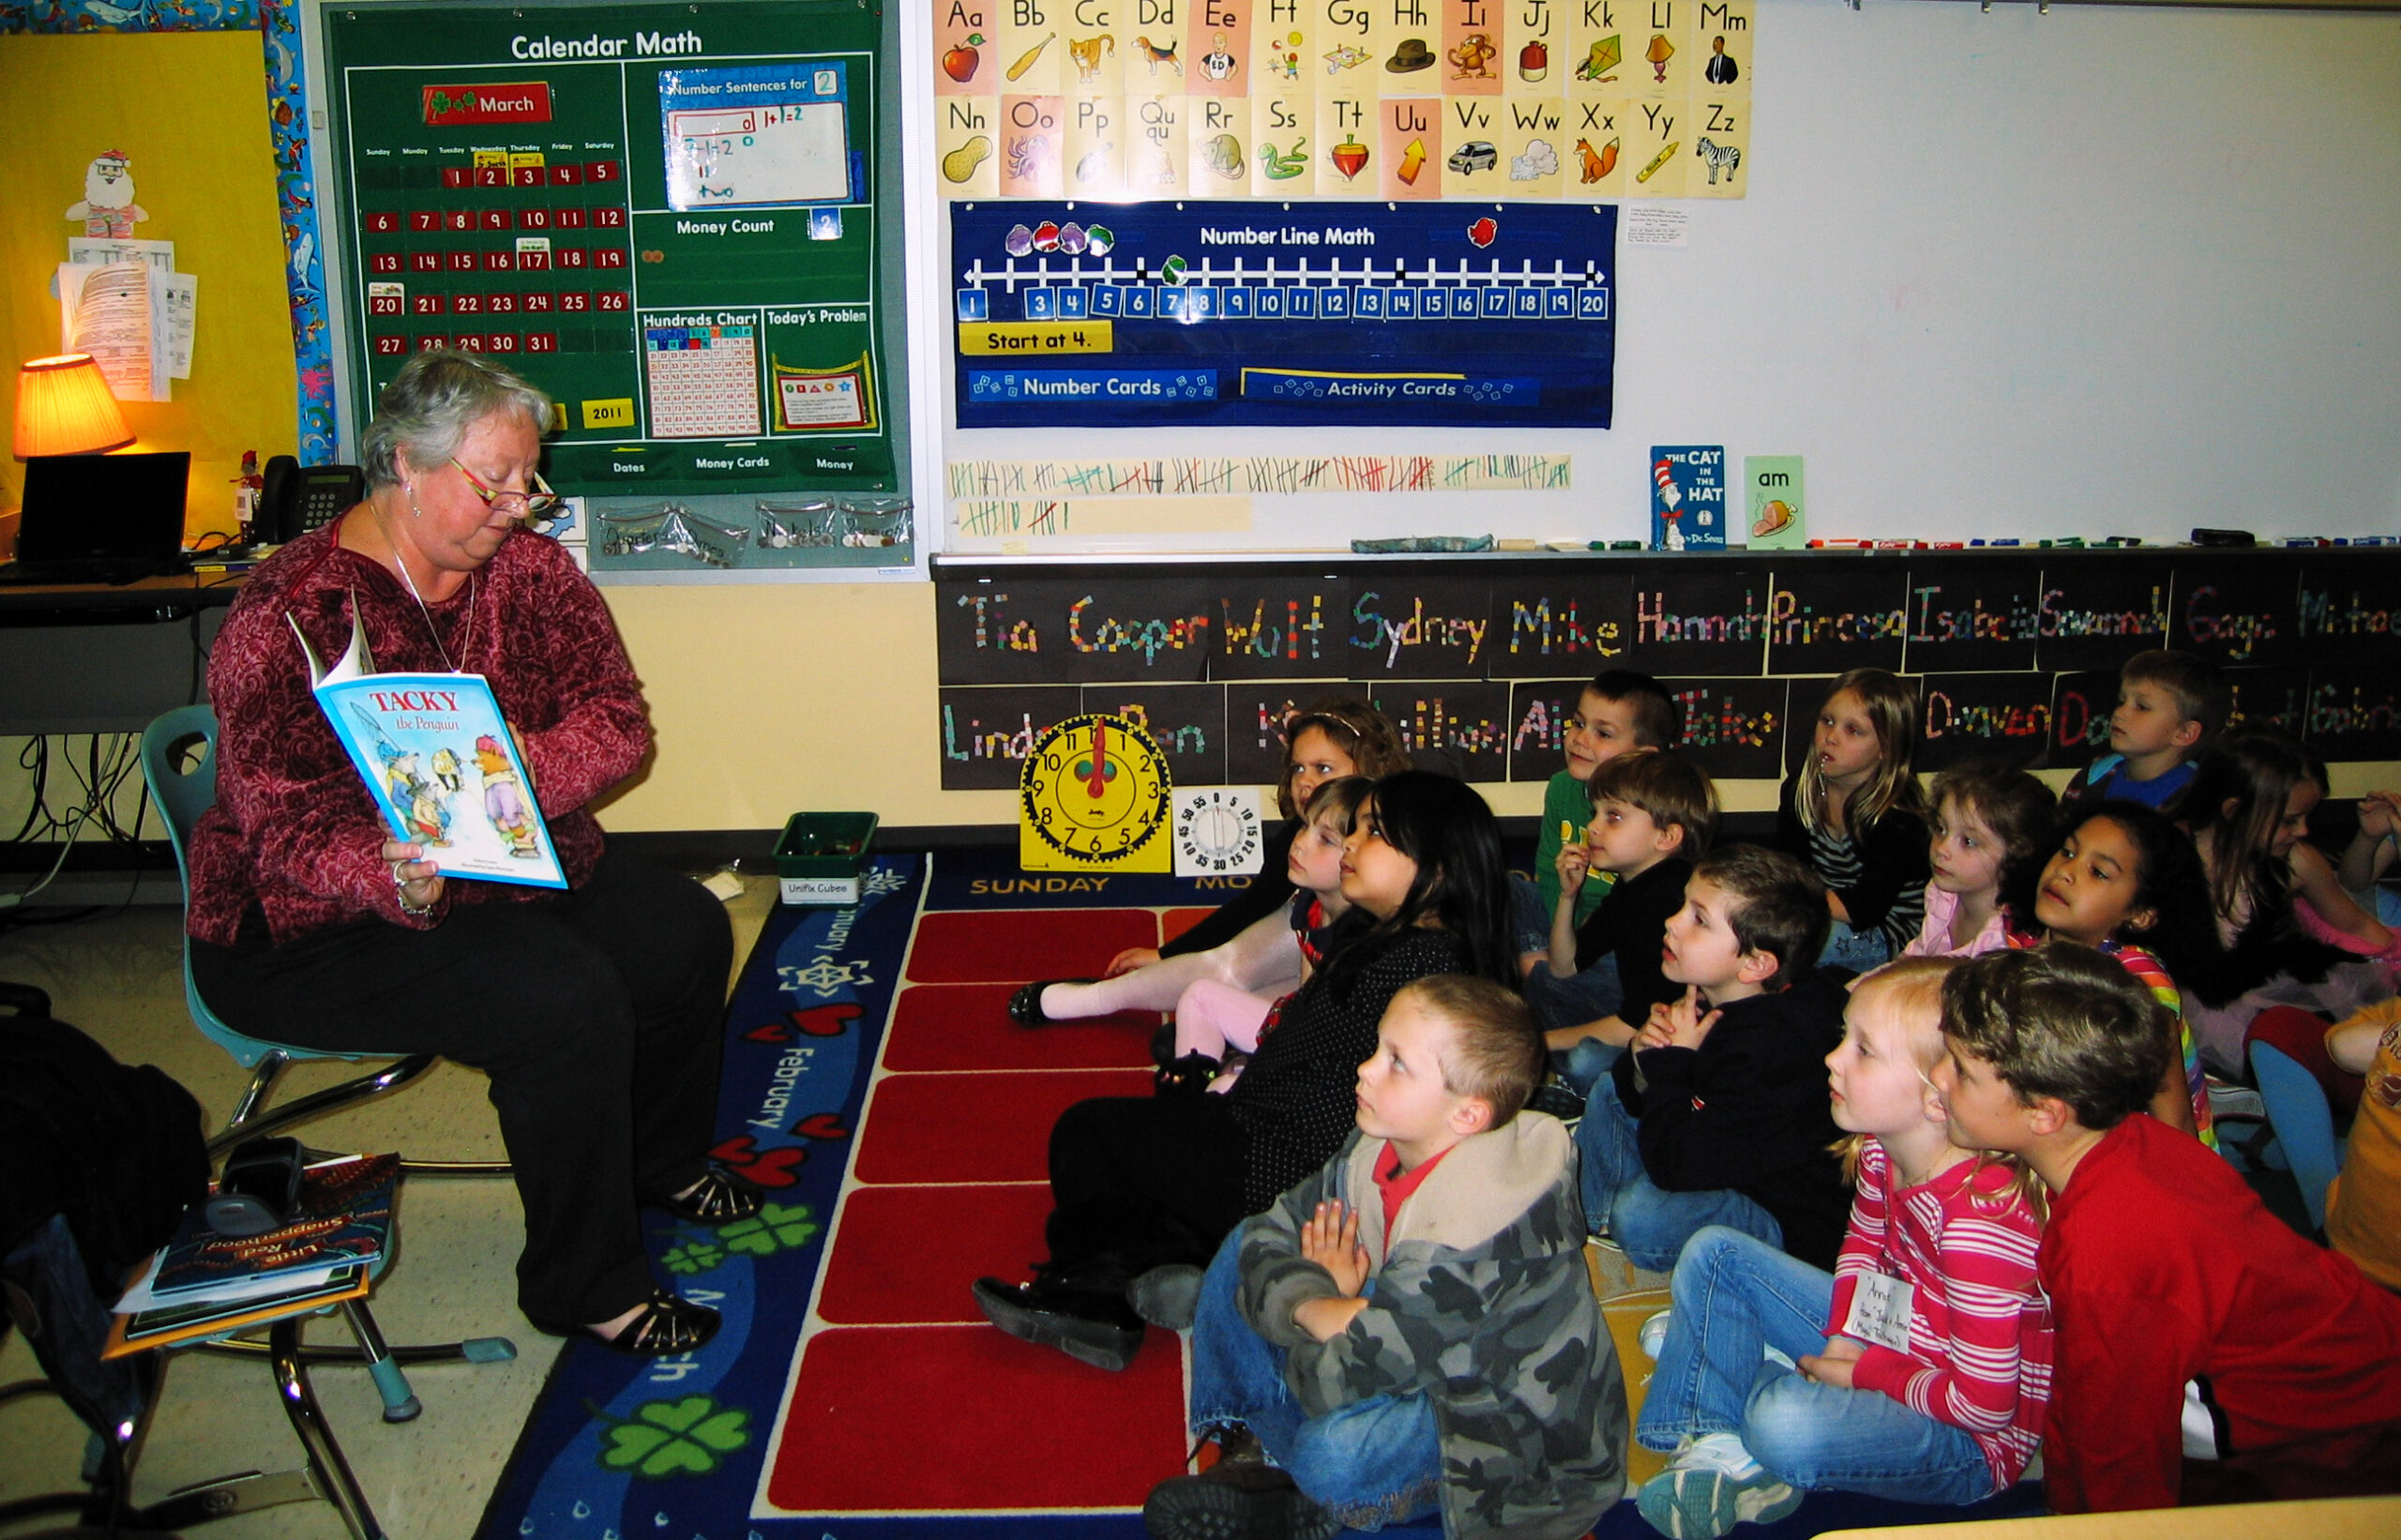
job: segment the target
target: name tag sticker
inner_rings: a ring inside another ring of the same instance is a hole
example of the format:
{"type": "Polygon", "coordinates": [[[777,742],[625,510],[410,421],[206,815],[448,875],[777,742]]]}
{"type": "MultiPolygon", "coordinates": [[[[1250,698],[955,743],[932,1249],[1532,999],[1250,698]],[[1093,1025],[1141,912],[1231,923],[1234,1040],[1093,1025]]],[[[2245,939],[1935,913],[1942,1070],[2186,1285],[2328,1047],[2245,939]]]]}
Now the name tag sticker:
{"type": "Polygon", "coordinates": [[[1905,1280],[1879,1274],[1860,1276],[1840,1335],[1898,1351],[1908,1351],[1914,1287],[1905,1280]]]}

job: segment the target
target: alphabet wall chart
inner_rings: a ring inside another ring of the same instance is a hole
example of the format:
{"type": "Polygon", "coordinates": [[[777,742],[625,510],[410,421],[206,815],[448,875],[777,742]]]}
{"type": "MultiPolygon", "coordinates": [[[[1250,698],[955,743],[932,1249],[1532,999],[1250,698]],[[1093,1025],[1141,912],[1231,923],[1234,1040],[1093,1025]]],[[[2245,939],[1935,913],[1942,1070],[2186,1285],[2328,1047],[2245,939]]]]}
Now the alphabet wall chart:
{"type": "Polygon", "coordinates": [[[1226,201],[1103,206],[1005,201],[954,205],[951,214],[958,418],[960,428],[1071,425],[1542,425],[1607,428],[1611,422],[1615,328],[1612,291],[1617,208],[1550,204],[1271,204],[1226,201]]]}
{"type": "Polygon", "coordinates": [[[1748,0],[932,0],[941,187],[953,199],[1353,198],[1357,200],[1742,198],[1745,189],[1756,7],[1748,0]]]}
{"type": "Polygon", "coordinates": [[[939,744],[944,789],[1014,788],[1024,747],[1059,718],[1105,710],[1141,719],[1167,754],[1178,785],[1271,783],[1278,773],[1283,713],[1337,689],[1368,696],[1396,724],[1418,762],[1480,781],[1543,781],[1561,766],[1562,729],[1584,678],[1611,666],[1643,670],[1665,679],[1684,713],[1684,751],[1717,778],[1774,779],[1804,747],[1829,673],[1874,663],[1910,677],[1918,696],[1922,771],[1983,757],[2028,766],[2078,766],[2105,747],[2121,662],[2161,645],[2196,653],[2225,670],[2238,719],[2282,726],[2334,762],[2401,757],[2401,551],[2253,551],[2231,556],[2151,550],[1903,554],[1821,551],[1654,557],[1504,557],[1226,564],[1128,575],[1124,568],[938,562],[939,744]]]}

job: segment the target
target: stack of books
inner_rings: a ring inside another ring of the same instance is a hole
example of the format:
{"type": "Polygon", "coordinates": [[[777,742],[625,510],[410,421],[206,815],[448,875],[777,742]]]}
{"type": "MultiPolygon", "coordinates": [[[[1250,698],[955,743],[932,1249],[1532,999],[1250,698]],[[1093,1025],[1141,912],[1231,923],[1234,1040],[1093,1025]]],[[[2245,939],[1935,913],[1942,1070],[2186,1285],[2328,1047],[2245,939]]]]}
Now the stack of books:
{"type": "Polygon", "coordinates": [[[188,1209],[174,1236],[119,1301],[104,1357],[115,1357],[190,1340],[224,1336],[249,1326],[366,1295],[373,1270],[390,1246],[400,1156],[390,1154],[339,1157],[305,1169],[292,1218],[279,1229],[245,1237],[225,1237],[210,1228],[203,1203],[188,1209]]]}

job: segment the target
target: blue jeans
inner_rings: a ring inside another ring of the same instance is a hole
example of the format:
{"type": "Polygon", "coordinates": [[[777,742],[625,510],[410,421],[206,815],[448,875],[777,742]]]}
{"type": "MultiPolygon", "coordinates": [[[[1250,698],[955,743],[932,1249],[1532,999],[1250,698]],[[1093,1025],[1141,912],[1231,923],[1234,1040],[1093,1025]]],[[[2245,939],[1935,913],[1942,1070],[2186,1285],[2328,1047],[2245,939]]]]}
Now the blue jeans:
{"type": "Polygon", "coordinates": [[[1844,1490],[1923,1504],[1965,1504],[1993,1494],[1991,1469],[1972,1438],[1962,1429],[1917,1413],[1886,1394],[1817,1383],[1764,1357],[1771,1349],[1793,1359],[1822,1351],[1835,1277],[1742,1232],[1714,1227],[1697,1234],[1677,1263],[1672,1281],[1673,1310],[1635,1434],[1644,1447],[1671,1452],[1682,1438],[1733,1431],[1766,1470],[1798,1488],[1844,1490]]]}
{"type": "Polygon", "coordinates": [[[1578,1040],[1572,1048],[1563,1052],[1554,1051],[1550,1056],[1553,1066],[1571,1089],[1588,1099],[1593,1087],[1609,1074],[1616,1061],[1627,1049],[1622,1045],[1612,1045],[1595,1037],[1587,1037],[1578,1040]]]}
{"type": "Polygon", "coordinates": [[[1709,1225],[1729,1226],[1780,1249],[1783,1243],[1779,1222],[1757,1202],[1731,1188],[1669,1192],[1653,1182],[1644,1170],[1636,1136],[1636,1124],[1619,1098],[1613,1078],[1605,1074],[1594,1083],[1574,1137],[1581,1158],[1580,1189],[1588,1223],[1607,1221],[1609,1236],[1637,1266],[1657,1272],[1672,1267],[1689,1237],[1709,1225]]]}
{"type": "Polygon", "coordinates": [[[1605,955],[1589,967],[1564,978],[1555,975],[1547,962],[1537,962],[1526,974],[1520,989],[1540,1028],[1546,1032],[1579,1025],[1619,1013],[1624,995],[1615,956],[1605,955]]]}
{"type": "Polygon", "coordinates": [[[1857,929],[1845,921],[1831,921],[1827,942],[1818,959],[1820,966],[1839,966],[1863,974],[1893,959],[1892,943],[1880,929],[1857,929]]]}
{"type": "Polygon", "coordinates": [[[1204,1275],[1192,1330],[1190,1427],[1197,1432],[1234,1422],[1248,1426],[1273,1461],[1291,1475],[1303,1492],[1350,1529],[1375,1530],[1434,1511],[1442,1485],[1442,1457],[1430,1402],[1423,1393],[1371,1397],[1313,1418],[1305,1415],[1284,1380],[1286,1351],[1269,1344],[1241,1315],[1236,1306],[1242,1231],[1239,1228],[1223,1242],[1204,1275]]]}

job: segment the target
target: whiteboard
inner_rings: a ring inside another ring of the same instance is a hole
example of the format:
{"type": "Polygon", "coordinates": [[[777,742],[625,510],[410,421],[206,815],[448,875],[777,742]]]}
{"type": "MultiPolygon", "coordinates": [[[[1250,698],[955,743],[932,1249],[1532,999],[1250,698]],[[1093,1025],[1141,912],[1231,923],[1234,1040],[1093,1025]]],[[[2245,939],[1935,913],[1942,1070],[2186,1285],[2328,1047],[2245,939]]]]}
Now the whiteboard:
{"type": "MultiPolygon", "coordinates": [[[[1570,457],[1564,489],[1256,494],[1240,530],[1224,504],[1151,521],[1118,503],[1085,534],[963,536],[944,519],[946,551],[1095,555],[1344,548],[1352,537],[1454,534],[1608,541],[1645,537],[1651,445],[1723,444],[1735,469],[1745,455],[1804,456],[1813,536],[1868,538],[2131,535],[2159,542],[2208,524],[2280,534],[2393,533],[2401,522],[2401,19],[2396,16],[2003,4],[1984,15],[1974,5],[1869,0],[1860,12],[1820,0],[1759,0],[1747,198],[1661,205],[1689,214],[1684,248],[1620,248],[1616,415],[1611,430],[948,430],[946,461],[1405,454],[1570,457]]],[[[954,333],[937,258],[917,291],[926,336],[954,333]]],[[[931,75],[922,59],[903,70],[919,92],[931,75]]]]}

